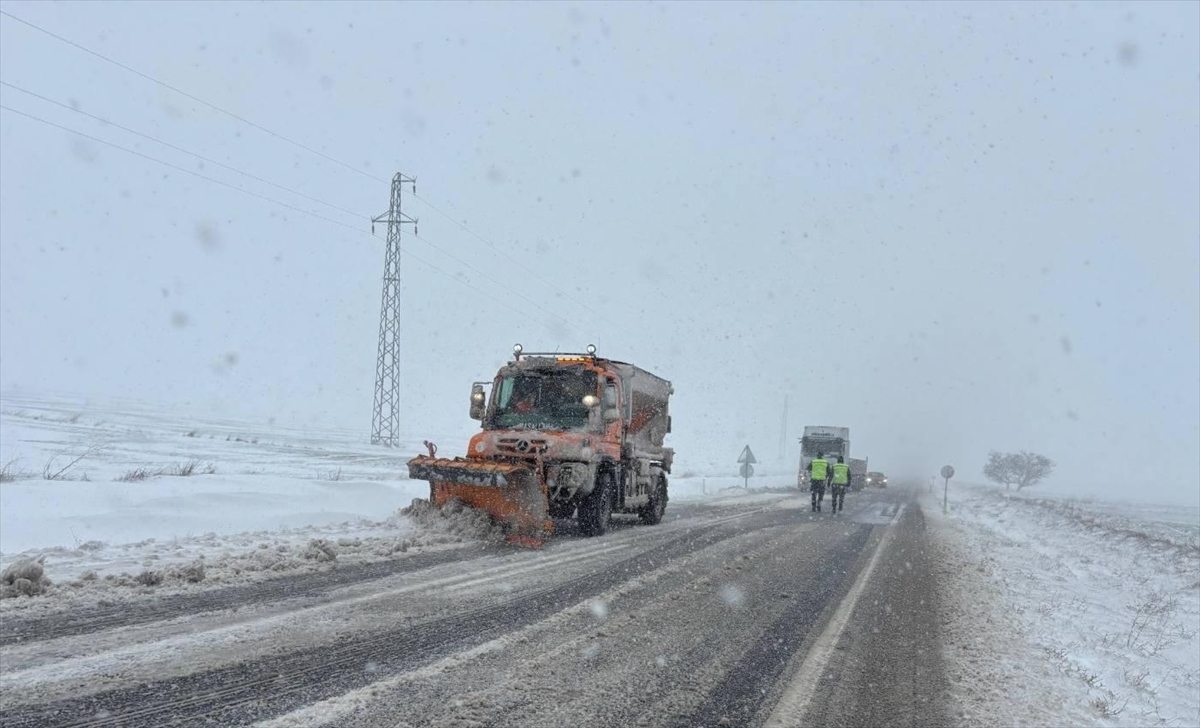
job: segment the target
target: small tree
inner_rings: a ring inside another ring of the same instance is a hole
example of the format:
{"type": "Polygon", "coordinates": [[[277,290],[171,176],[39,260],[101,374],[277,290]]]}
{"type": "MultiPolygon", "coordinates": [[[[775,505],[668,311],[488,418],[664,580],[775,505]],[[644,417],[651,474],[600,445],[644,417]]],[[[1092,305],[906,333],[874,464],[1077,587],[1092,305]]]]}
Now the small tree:
{"type": "Polygon", "coordinates": [[[998,484],[1004,484],[1008,490],[1014,484],[1019,490],[1040,483],[1052,473],[1056,465],[1052,460],[1041,454],[1024,451],[1013,453],[1003,453],[991,451],[982,473],[990,480],[998,484]]]}

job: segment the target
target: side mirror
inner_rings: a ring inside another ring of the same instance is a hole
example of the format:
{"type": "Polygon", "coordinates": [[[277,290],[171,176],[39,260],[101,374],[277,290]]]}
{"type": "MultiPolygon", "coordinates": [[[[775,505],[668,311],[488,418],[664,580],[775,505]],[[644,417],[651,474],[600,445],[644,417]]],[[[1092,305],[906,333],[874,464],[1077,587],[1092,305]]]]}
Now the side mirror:
{"type": "Polygon", "coordinates": [[[667,422],[666,431],[667,433],[671,433],[672,429],[672,421],[670,416],[667,417],[667,422]]]}
{"type": "Polygon", "coordinates": [[[482,420],[485,412],[486,402],[486,398],[482,384],[473,384],[470,399],[470,418],[477,420],[482,420]]]}
{"type": "Polygon", "coordinates": [[[609,383],[605,385],[602,394],[602,418],[605,423],[610,423],[620,420],[621,416],[619,406],[618,391],[614,383],[609,383]]]}

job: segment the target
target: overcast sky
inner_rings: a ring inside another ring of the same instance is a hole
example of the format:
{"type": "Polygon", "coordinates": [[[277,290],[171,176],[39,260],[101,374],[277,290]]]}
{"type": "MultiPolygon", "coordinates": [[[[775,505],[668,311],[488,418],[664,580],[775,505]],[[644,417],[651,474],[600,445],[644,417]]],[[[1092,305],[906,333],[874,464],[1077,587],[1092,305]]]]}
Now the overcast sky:
{"type": "Polygon", "coordinates": [[[926,475],[947,461],[975,480],[988,450],[1038,449],[1061,464],[1049,487],[1198,502],[1200,475],[1200,3],[671,3],[387,4],[0,2],[5,11],[254,123],[258,128],[0,15],[0,100],[6,106],[228,184],[229,188],[6,110],[0,113],[0,390],[130,396],[246,417],[370,430],[385,229],[372,238],[369,217],[385,211],[393,172],[417,176],[419,198],[405,198],[423,239],[404,238],[402,420],[406,434],[438,437],[443,452],[460,452],[475,424],[466,417],[470,382],[491,377],[517,341],[528,349],[579,350],[588,344],[673,380],[676,467],[701,472],[728,466],[749,442],[769,470],[778,458],[784,396],[788,397],[787,467],[803,424],[850,425],[854,450],[880,469],[926,475]],[[220,163],[204,162],[116,124],[220,163]]]}

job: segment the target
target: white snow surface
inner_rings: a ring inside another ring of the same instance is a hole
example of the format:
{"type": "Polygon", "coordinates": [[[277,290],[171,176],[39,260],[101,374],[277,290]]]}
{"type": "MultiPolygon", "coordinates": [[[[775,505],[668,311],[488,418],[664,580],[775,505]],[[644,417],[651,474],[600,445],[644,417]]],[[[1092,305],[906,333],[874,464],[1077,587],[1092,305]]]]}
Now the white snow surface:
{"type": "MultiPolygon", "coordinates": [[[[206,418],[163,410],[145,402],[10,394],[0,397],[0,466],[7,475],[0,483],[0,569],[22,558],[43,558],[52,587],[44,597],[2,600],[3,609],[24,608],[59,599],[114,599],[113,590],[151,591],[135,580],[143,571],[159,571],[168,577],[152,591],[191,590],[329,567],[323,560],[311,558],[314,539],[330,543],[339,563],[394,558],[432,548],[444,548],[494,536],[467,512],[412,518],[399,511],[429,494],[427,482],[407,480],[406,460],[425,450],[420,441],[406,442],[394,450],[370,445],[366,434],[206,418]],[[181,567],[203,562],[206,578],[199,584],[172,577],[181,567]],[[127,483],[120,479],[141,468],[150,476],[127,483]],[[170,474],[191,464],[196,471],[188,477],[170,474]]],[[[672,501],[750,502],[780,498],[764,488],[786,487],[795,476],[755,477],[747,491],[739,477],[691,475],[670,479],[672,501]]],[[[442,455],[465,451],[465,442],[442,441],[442,455]]]]}
{"type": "Polygon", "coordinates": [[[948,515],[942,516],[942,489],[921,496],[940,557],[945,657],[955,701],[954,722],[967,726],[999,725],[1200,726],[1200,509],[1073,500],[983,486],[951,483],[948,515]]]}

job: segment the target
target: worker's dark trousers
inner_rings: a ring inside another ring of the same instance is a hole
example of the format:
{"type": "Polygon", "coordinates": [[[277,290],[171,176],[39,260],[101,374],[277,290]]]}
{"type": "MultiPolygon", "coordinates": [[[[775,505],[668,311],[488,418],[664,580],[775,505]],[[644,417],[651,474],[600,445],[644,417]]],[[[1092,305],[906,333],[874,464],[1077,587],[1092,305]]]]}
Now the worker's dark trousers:
{"type": "Polygon", "coordinates": [[[820,511],[825,492],[825,483],[822,481],[814,481],[810,484],[810,488],[812,495],[812,511],[816,512],[820,511]]]}
{"type": "Polygon", "coordinates": [[[831,491],[831,498],[834,514],[844,509],[844,497],[847,486],[834,484],[831,491]]]}

